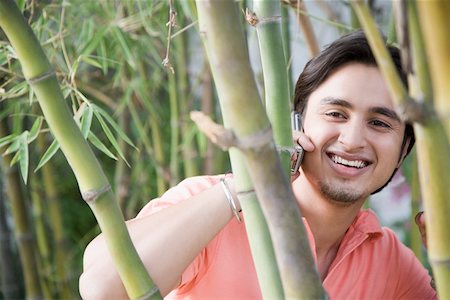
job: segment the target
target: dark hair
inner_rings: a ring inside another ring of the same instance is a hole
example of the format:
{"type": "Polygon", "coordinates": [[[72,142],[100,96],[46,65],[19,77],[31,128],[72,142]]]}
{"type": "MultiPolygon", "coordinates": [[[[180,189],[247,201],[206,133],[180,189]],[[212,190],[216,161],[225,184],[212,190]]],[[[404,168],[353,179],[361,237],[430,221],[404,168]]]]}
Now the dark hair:
{"type": "MultiPolygon", "coordinates": [[[[334,71],[341,67],[350,63],[359,63],[369,65],[377,66],[377,63],[363,31],[359,30],[342,36],[328,46],[308,62],[299,77],[295,88],[294,105],[294,109],[300,113],[303,114],[307,105],[308,99],[312,92],[318,88],[328,77],[334,71]]],[[[408,87],[407,80],[407,76],[402,67],[399,49],[391,45],[387,45],[388,50],[392,58],[403,83],[408,87]]],[[[401,148],[401,154],[405,146],[407,147],[406,156],[410,152],[415,142],[413,128],[410,123],[406,123],[404,136],[401,148]],[[407,146],[408,139],[410,140],[407,146]]],[[[396,168],[387,183],[373,193],[378,192],[388,184],[394,175],[397,169],[396,168]]]]}

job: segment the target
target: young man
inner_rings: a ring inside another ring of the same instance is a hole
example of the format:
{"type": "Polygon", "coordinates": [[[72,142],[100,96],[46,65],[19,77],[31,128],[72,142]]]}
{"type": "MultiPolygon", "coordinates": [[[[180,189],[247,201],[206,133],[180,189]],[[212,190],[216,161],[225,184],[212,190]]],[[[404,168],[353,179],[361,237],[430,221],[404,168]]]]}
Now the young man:
{"type": "MultiPolygon", "coordinates": [[[[379,71],[363,33],[356,32],[340,38],[307,64],[297,83],[294,108],[303,115],[303,132],[295,132],[296,140],[307,151],[299,173],[292,181],[293,190],[302,213],[323,285],[331,299],[433,299],[437,296],[430,284],[431,278],[411,251],[404,246],[388,228],[381,228],[374,214],[361,208],[367,196],[385,186],[401,163],[414,141],[411,127],[402,122],[396,112],[385,83],[379,71]]],[[[131,236],[151,276],[167,299],[260,299],[261,295],[249,248],[244,224],[238,222],[230,208],[224,188],[220,183],[224,175],[189,178],[167,192],[160,198],[150,202],[128,225],[131,236]]],[[[126,294],[106,248],[103,238],[99,236],[87,247],[84,258],[84,272],[80,279],[80,292],[84,299],[112,299],[125,298],[126,294]]],[[[235,199],[232,176],[227,176],[225,180],[235,199]]],[[[391,47],[390,51],[400,71],[398,51],[391,47]]]]}

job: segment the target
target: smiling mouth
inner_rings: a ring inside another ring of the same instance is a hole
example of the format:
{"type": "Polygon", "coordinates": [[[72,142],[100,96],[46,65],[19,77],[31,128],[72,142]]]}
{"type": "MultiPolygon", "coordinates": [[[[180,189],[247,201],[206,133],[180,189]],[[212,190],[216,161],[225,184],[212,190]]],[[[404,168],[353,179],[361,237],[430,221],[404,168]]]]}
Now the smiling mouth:
{"type": "Polygon", "coordinates": [[[344,165],[342,166],[350,167],[358,169],[364,168],[370,164],[370,162],[363,160],[348,160],[341,157],[335,154],[330,153],[328,155],[333,162],[337,164],[344,165]]]}

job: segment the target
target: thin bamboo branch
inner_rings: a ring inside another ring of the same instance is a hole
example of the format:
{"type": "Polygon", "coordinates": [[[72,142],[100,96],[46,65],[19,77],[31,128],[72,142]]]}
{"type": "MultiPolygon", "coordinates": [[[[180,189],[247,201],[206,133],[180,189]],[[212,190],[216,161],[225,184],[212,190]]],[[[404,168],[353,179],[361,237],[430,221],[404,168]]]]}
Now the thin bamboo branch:
{"type": "Polygon", "coordinates": [[[315,35],[313,27],[309,18],[307,15],[307,10],[305,4],[303,0],[297,0],[297,5],[296,12],[297,18],[304,35],[309,52],[311,58],[318,54],[320,50],[318,42],[315,35]],[[305,14],[301,14],[300,11],[306,12],[305,14]]]}

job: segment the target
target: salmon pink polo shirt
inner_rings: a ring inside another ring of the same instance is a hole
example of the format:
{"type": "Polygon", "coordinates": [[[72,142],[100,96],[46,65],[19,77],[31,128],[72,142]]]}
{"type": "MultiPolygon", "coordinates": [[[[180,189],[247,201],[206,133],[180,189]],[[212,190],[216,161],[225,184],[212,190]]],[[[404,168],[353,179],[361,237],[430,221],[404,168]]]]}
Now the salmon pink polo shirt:
{"type": "MultiPolygon", "coordinates": [[[[412,251],[402,244],[390,229],[381,227],[376,216],[368,209],[359,213],[343,238],[336,257],[330,266],[328,273],[322,284],[331,299],[409,299],[437,299],[436,293],[430,284],[431,279],[427,271],[416,258],[412,251]]],[[[183,273],[180,285],[168,295],[164,299],[262,299],[244,224],[233,218],[199,254],[183,273]]],[[[186,201],[194,195],[217,184],[223,175],[218,176],[203,176],[188,178],[169,190],[159,198],[148,203],[136,217],[139,218],[156,212],[180,201],[186,201]]],[[[315,255],[314,238],[305,219],[303,219],[307,230],[312,251],[315,255]]]]}

